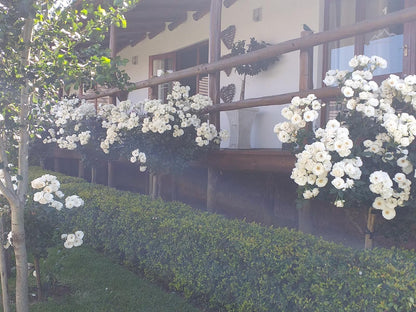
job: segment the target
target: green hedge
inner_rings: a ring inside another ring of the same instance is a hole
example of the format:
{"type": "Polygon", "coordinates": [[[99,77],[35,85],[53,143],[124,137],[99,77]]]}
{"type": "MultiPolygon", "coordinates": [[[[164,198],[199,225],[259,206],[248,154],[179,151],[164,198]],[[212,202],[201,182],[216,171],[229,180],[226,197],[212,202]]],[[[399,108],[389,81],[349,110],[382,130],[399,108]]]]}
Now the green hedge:
{"type": "MultiPolygon", "coordinates": [[[[146,196],[120,191],[100,185],[92,185],[75,178],[61,177],[62,189],[68,194],[79,194],[85,201],[85,206],[64,214],[68,223],[85,232],[85,242],[94,248],[120,257],[128,266],[154,280],[163,283],[171,289],[183,293],[185,297],[215,311],[303,311],[355,311],[415,311],[416,289],[416,254],[412,251],[377,249],[370,251],[357,251],[288,229],[277,229],[237,220],[230,220],[218,215],[197,211],[186,205],[176,202],[152,201],[146,196]]],[[[38,176],[42,172],[35,170],[38,176]]]]}

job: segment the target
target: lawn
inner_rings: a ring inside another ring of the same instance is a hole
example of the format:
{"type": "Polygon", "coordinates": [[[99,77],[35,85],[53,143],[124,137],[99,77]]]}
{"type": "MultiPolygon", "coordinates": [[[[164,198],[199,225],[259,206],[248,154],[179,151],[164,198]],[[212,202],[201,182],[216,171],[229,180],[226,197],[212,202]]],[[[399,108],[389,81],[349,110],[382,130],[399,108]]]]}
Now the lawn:
{"type": "MultiPolygon", "coordinates": [[[[58,282],[56,288],[65,290],[58,296],[51,297],[40,303],[33,303],[30,311],[49,312],[84,312],[106,312],[115,311],[119,312],[128,311],[143,312],[148,311],[159,312],[193,312],[202,311],[192,306],[176,293],[168,293],[157,286],[142,279],[125,268],[112,262],[100,254],[86,247],[78,247],[70,250],[60,249],[51,249],[47,260],[42,262],[41,270],[45,276],[54,276],[58,282]]],[[[30,277],[31,283],[35,283],[34,278],[30,277]]]]}

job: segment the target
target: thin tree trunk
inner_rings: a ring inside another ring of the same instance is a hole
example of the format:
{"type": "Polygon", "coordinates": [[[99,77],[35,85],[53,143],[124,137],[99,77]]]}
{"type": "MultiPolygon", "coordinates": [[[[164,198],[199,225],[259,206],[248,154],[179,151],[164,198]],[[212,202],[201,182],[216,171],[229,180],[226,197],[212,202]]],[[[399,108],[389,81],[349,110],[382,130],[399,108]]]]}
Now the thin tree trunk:
{"type": "Polygon", "coordinates": [[[42,287],[41,280],[40,264],[39,257],[35,256],[34,259],[34,265],[36,274],[37,290],[37,296],[38,301],[41,301],[43,297],[42,287]]]}
{"type": "MultiPolygon", "coordinates": [[[[20,124],[19,135],[18,173],[21,177],[21,181],[19,181],[17,191],[17,197],[13,196],[8,198],[11,210],[11,225],[14,251],[15,255],[16,269],[16,312],[29,312],[28,281],[27,253],[25,241],[24,214],[25,201],[28,190],[28,179],[29,168],[28,164],[29,134],[29,117],[31,101],[30,89],[28,79],[25,84],[21,91],[19,107],[20,108],[19,119],[20,124]]],[[[21,56],[21,74],[25,76],[24,68],[29,64],[30,56],[30,45],[32,38],[32,34],[34,23],[33,17],[30,15],[26,18],[22,36],[24,46],[21,56]]],[[[32,5],[30,0],[27,5],[32,5]]]]}
{"type": "Polygon", "coordinates": [[[7,268],[6,251],[3,247],[5,244],[4,239],[5,235],[4,230],[4,215],[0,215],[0,245],[1,243],[0,250],[0,266],[1,284],[2,298],[3,312],[10,312],[10,304],[8,288],[8,273],[7,268]]]}
{"type": "Polygon", "coordinates": [[[25,243],[24,216],[24,206],[23,202],[16,203],[18,204],[11,203],[11,209],[12,231],[13,235],[12,237],[15,256],[16,266],[16,312],[29,312],[28,289],[28,268],[27,253],[25,243]]]}

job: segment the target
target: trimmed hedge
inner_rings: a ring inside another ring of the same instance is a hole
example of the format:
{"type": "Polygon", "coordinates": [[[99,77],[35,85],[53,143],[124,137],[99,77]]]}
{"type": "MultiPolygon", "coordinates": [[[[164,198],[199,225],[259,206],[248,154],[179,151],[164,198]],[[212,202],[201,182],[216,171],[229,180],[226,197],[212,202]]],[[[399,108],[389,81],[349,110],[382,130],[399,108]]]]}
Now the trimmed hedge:
{"type": "MultiPolygon", "coordinates": [[[[320,311],[416,311],[416,252],[395,249],[375,249],[371,251],[357,251],[288,229],[277,229],[237,220],[230,220],[218,215],[195,210],[188,206],[177,202],[152,201],[146,196],[117,190],[99,185],[93,185],[76,178],[66,177],[53,173],[59,177],[64,192],[81,196],[85,202],[85,207],[74,209],[71,214],[64,213],[67,224],[83,230],[86,234],[84,240],[92,247],[120,257],[125,264],[155,281],[163,283],[171,289],[182,293],[187,298],[215,311],[320,311]]],[[[43,173],[37,169],[33,169],[37,177],[43,173]]]]}

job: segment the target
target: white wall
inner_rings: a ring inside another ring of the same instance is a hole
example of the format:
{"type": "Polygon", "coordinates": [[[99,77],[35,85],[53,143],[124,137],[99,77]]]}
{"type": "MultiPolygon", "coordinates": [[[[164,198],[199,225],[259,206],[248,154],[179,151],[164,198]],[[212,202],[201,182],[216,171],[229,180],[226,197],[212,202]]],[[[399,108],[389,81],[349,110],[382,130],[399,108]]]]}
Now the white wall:
{"type": "MultiPolygon", "coordinates": [[[[302,30],[302,25],[306,24],[316,31],[322,30],[322,0],[239,0],[229,8],[223,8],[222,19],[222,30],[231,25],[236,25],[236,32],[235,41],[242,40],[249,41],[250,37],[273,44],[299,37],[302,30]],[[262,7],[262,20],[258,22],[252,21],[253,9],[262,7]]],[[[209,35],[209,14],[197,22],[193,20],[190,13],[187,22],[181,25],[173,31],[166,30],[151,40],[146,39],[133,47],[128,47],[122,50],[119,55],[130,60],[134,56],[138,56],[138,64],[133,66],[130,62],[127,66],[127,71],[133,82],[148,79],[149,63],[149,56],[174,51],[208,39],[209,35]]],[[[299,52],[293,52],[283,55],[269,70],[254,77],[247,77],[245,99],[296,91],[299,83],[299,52]]],[[[280,114],[281,107],[270,106],[260,108],[256,115],[251,133],[251,145],[255,148],[275,148],[281,146],[273,132],[273,128],[276,123],[282,120],[280,114]]],[[[224,72],[221,73],[221,87],[232,83],[236,84],[236,94],[234,100],[238,99],[240,93],[241,79],[234,71],[228,78],[224,72]]],[[[147,89],[133,91],[129,97],[133,101],[142,100],[147,97],[147,89]]],[[[228,120],[225,113],[221,113],[221,128],[229,128],[228,120]]],[[[315,62],[316,83],[320,74],[320,62],[315,62]]],[[[231,52],[222,44],[222,55],[231,52]]],[[[315,49],[315,60],[319,60],[318,49],[315,49]]]]}

